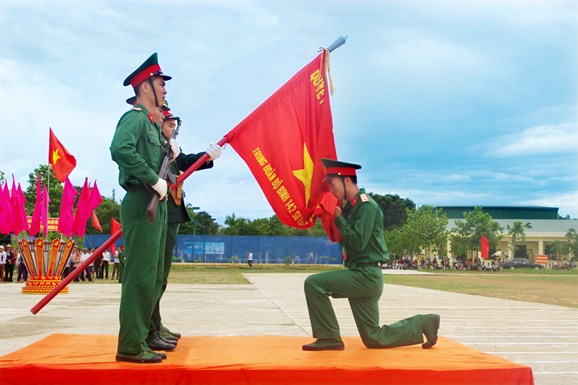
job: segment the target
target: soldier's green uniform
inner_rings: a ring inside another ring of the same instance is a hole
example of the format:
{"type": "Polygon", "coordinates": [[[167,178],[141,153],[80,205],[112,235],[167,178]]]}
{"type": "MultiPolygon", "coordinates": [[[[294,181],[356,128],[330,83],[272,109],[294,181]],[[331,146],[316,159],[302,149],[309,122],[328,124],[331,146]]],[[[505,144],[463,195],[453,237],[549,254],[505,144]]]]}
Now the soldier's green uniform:
{"type": "MultiPolygon", "coordinates": [[[[357,328],[364,344],[369,348],[385,348],[423,343],[423,332],[429,339],[437,338],[437,327],[439,327],[439,315],[417,315],[390,325],[379,325],[379,300],[382,294],[384,282],[380,265],[389,258],[383,232],[383,213],[374,200],[365,193],[364,189],[360,189],[345,206],[341,215],[333,220],[341,235],[341,242],[345,255],[345,270],[326,272],[309,276],[305,281],[304,287],[313,335],[318,340],[311,344],[302,346],[304,350],[340,350],[344,348],[340,334],[339,326],[329,297],[338,298],[348,298],[357,328]]],[[[338,176],[354,176],[358,165],[323,159],[328,175],[332,175],[332,166],[336,166],[338,176]]]]}
{"type": "MultiPolygon", "coordinates": [[[[149,334],[149,338],[161,336],[166,337],[166,333],[173,334],[161,324],[160,301],[166,289],[173,257],[173,253],[180,224],[190,221],[191,219],[185,207],[184,200],[181,198],[176,204],[173,195],[179,192],[176,188],[169,195],[167,203],[168,221],[166,238],[164,252],[164,264],[160,295],[152,314],[149,334]]],[[[184,171],[197,161],[205,152],[195,154],[188,154],[180,153],[171,165],[171,169],[174,174],[178,176],[179,171],[184,171]]],[[[209,161],[203,163],[198,170],[213,168],[213,161],[209,161]]]]}
{"type": "MultiPolygon", "coordinates": [[[[122,284],[119,317],[120,325],[116,360],[145,363],[150,362],[160,362],[162,356],[152,353],[146,342],[153,308],[159,296],[162,282],[164,247],[166,235],[167,213],[166,202],[160,201],[154,221],[150,223],[146,215],[147,205],[155,192],[149,188],[159,181],[158,171],[163,159],[161,128],[155,121],[150,111],[138,103],[134,108],[123,115],[119,121],[110,147],[112,159],[119,165],[119,184],[127,191],[121,205],[120,216],[125,243],[126,261],[122,274],[122,284]]],[[[131,84],[135,88],[144,81],[149,80],[154,93],[155,102],[158,103],[152,80],[153,76],[163,77],[166,81],[171,78],[162,74],[155,54],[154,54],[125,80],[125,85],[131,84]]]]}

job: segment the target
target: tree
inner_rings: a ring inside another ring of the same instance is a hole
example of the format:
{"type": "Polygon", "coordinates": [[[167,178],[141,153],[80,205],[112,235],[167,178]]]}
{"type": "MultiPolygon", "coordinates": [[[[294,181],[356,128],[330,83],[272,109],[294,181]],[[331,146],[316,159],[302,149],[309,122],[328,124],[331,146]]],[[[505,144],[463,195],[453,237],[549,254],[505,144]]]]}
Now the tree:
{"type": "Polygon", "coordinates": [[[51,166],[44,164],[46,165],[41,165],[29,174],[29,178],[28,185],[24,194],[26,201],[25,207],[28,215],[32,215],[36,199],[36,184],[39,174],[41,185],[46,185],[48,189],[48,193],[50,200],[48,208],[50,218],[59,216],[63,190],[63,184],[55,176],[51,166]]]}
{"type": "Polygon", "coordinates": [[[578,258],[578,234],[574,228],[570,228],[567,233],[566,237],[568,241],[568,254],[572,255],[571,259],[575,259],[578,258]]]}
{"type": "Polygon", "coordinates": [[[412,256],[419,253],[424,250],[427,256],[432,252],[441,253],[445,252],[447,240],[447,218],[442,209],[436,209],[430,206],[425,205],[420,207],[417,211],[407,210],[407,221],[402,227],[394,228],[385,232],[385,237],[388,248],[391,254],[396,255],[412,256]]]}
{"type": "Polygon", "coordinates": [[[408,210],[415,211],[415,203],[409,199],[403,199],[396,195],[381,195],[373,193],[368,193],[369,196],[373,198],[381,209],[384,215],[384,221],[383,226],[385,231],[388,231],[394,228],[403,226],[406,223],[408,210]]]}
{"type": "Polygon", "coordinates": [[[556,240],[549,244],[549,252],[551,259],[557,260],[561,260],[562,255],[566,253],[565,252],[568,248],[566,243],[562,243],[561,241],[557,240],[556,240]]]}
{"type": "MultiPolygon", "coordinates": [[[[103,197],[103,202],[94,210],[97,216],[101,225],[103,234],[110,234],[111,230],[112,217],[113,217],[120,222],[120,206],[115,200],[111,198],[103,197]]],[[[86,234],[97,234],[101,232],[96,229],[92,227],[91,223],[88,223],[86,229],[86,234]]],[[[89,218],[89,222],[91,221],[89,218]]]]}
{"type": "Polygon", "coordinates": [[[480,206],[476,206],[473,211],[464,212],[464,217],[465,221],[457,220],[455,226],[451,231],[451,251],[453,255],[460,256],[470,256],[480,250],[480,239],[483,234],[488,240],[491,248],[496,246],[502,237],[502,229],[497,222],[493,221],[491,215],[483,212],[480,206]]]}
{"type": "Polygon", "coordinates": [[[219,226],[218,224],[211,215],[204,211],[199,211],[201,212],[196,213],[195,217],[196,223],[196,234],[203,235],[217,235],[219,232],[219,226]]]}
{"type": "Polygon", "coordinates": [[[447,226],[448,220],[442,209],[436,209],[430,206],[423,205],[416,211],[408,210],[408,217],[407,222],[404,226],[404,235],[412,240],[419,249],[423,249],[427,257],[431,253],[441,253],[446,250],[447,238],[447,226]]]}
{"type": "Polygon", "coordinates": [[[526,238],[525,229],[531,229],[532,227],[530,223],[528,222],[524,224],[520,221],[514,221],[512,225],[513,226],[507,225],[506,226],[508,233],[511,237],[509,244],[513,254],[515,254],[516,250],[516,245],[520,242],[524,242],[526,238]]]}

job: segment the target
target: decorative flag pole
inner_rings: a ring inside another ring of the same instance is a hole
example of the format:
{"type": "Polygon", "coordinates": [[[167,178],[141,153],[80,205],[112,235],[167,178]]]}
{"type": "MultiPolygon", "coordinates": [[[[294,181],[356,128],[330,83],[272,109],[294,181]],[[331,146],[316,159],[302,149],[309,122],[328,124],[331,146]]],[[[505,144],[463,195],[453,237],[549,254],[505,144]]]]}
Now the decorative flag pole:
{"type": "MultiPolygon", "coordinates": [[[[103,252],[122,236],[122,230],[118,230],[79,266],[69,274],[66,278],[31,309],[32,314],[36,314],[103,252]]],[[[242,130],[246,130],[250,123],[248,119],[252,117],[256,112],[263,115],[264,105],[272,99],[277,97],[276,102],[280,99],[278,94],[281,88],[238,125],[226,134],[217,144],[223,146],[233,140],[241,142],[242,130]]],[[[172,190],[182,183],[210,157],[206,153],[193,164],[178,177],[175,184],[170,186],[172,190]]],[[[321,143],[329,146],[324,148],[322,152],[313,157],[320,162],[320,157],[332,157],[327,155],[335,152],[332,134],[332,126],[330,125],[331,130],[329,131],[331,135],[319,136],[321,143]]],[[[322,98],[327,96],[324,87],[321,91],[320,85],[325,83],[318,78],[307,78],[308,82],[314,85],[313,91],[319,105],[323,104],[322,98]]],[[[284,213],[286,216],[291,215],[295,222],[288,224],[295,227],[305,228],[312,226],[314,222],[304,222],[304,216],[297,217],[293,211],[289,212],[287,208],[284,213]]],[[[301,174],[295,174],[297,178],[307,186],[306,180],[311,188],[312,182],[312,175],[307,176],[309,171],[308,166],[303,164],[304,170],[298,170],[301,174]]],[[[266,195],[274,209],[280,205],[272,201],[274,194],[278,194],[281,188],[290,187],[287,182],[284,186],[281,180],[278,185],[273,185],[275,192],[268,191],[266,195]]],[[[326,51],[330,52],[336,49],[345,43],[347,37],[339,37],[336,41],[329,46],[326,51]]],[[[286,86],[312,64],[303,69],[282,88],[286,86]]],[[[280,199],[293,199],[289,192],[280,199]]],[[[256,172],[263,173],[265,168],[256,171],[252,170],[255,176],[257,176],[256,172]]],[[[322,175],[324,172],[316,172],[316,176],[322,175]]],[[[243,155],[246,161],[247,154],[246,151],[243,155]]],[[[265,178],[257,178],[260,183],[265,178]]],[[[282,203],[287,207],[290,203],[282,203]]],[[[262,158],[256,161],[262,162],[262,158]]],[[[263,183],[261,186],[265,192],[263,183]]],[[[326,105],[328,108],[328,97],[326,105]]],[[[309,106],[304,106],[304,108],[309,108],[309,106]]],[[[329,124],[331,119],[329,114],[329,124]]],[[[310,209],[311,213],[314,209],[310,209]]]]}
{"type": "Polygon", "coordinates": [[[99,247],[80,265],[69,274],[55,287],[33,307],[30,309],[31,313],[35,315],[62,290],[71,282],[83,271],[101,254],[122,236],[122,230],[119,229],[106,241],[99,247]]]}

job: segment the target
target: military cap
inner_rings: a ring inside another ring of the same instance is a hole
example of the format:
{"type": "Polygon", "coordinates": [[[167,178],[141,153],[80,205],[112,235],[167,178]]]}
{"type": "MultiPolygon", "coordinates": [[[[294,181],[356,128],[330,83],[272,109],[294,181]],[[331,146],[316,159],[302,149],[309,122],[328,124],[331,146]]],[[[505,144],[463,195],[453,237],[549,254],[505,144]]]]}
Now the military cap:
{"type": "Polygon", "coordinates": [[[181,121],[180,117],[174,116],[170,110],[171,110],[167,101],[165,100],[162,107],[163,112],[165,119],[172,119],[177,120],[177,121],[180,126],[181,121]]]}
{"type": "Polygon", "coordinates": [[[126,98],[126,103],[133,106],[136,104],[136,96],[133,96],[131,97],[127,99],[126,98]]]}
{"type": "Polygon", "coordinates": [[[168,80],[172,79],[172,77],[164,74],[163,73],[159,64],[158,63],[158,57],[157,53],[153,53],[150,57],[133,72],[124,80],[123,85],[125,86],[132,85],[133,88],[135,88],[145,80],[153,76],[158,76],[168,80]]]}
{"type": "Polygon", "coordinates": [[[325,167],[325,172],[326,176],[356,176],[356,170],[361,168],[361,166],[356,164],[344,162],[326,158],[320,159],[325,167]]]}

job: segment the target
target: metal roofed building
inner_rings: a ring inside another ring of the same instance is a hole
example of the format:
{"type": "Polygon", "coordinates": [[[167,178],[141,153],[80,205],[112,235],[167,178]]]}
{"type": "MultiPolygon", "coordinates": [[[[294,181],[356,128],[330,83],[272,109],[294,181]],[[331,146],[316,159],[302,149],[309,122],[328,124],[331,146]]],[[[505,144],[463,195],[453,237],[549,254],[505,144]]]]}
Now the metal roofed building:
{"type": "MultiPolygon", "coordinates": [[[[510,258],[517,257],[526,257],[533,260],[536,255],[550,255],[549,247],[554,241],[567,242],[566,235],[570,228],[578,230],[578,219],[558,219],[558,208],[538,206],[480,206],[483,212],[491,215],[493,221],[497,222],[503,229],[503,238],[494,249],[490,249],[490,254],[498,253],[510,258]],[[510,249],[510,243],[511,238],[507,233],[507,225],[511,226],[517,221],[530,224],[533,228],[525,230],[526,240],[518,243],[515,252],[510,249]]],[[[435,206],[442,210],[448,217],[447,231],[451,231],[455,226],[456,221],[460,220],[464,221],[463,212],[473,211],[476,206],[435,206]]],[[[569,256],[564,256],[566,260],[569,256]]]]}

